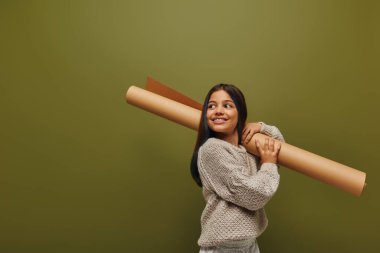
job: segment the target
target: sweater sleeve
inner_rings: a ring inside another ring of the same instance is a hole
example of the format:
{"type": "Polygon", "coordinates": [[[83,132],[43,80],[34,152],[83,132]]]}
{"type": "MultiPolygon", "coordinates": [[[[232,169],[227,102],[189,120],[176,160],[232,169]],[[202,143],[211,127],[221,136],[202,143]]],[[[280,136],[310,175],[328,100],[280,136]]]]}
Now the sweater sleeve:
{"type": "Polygon", "coordinates": [[[236,205],[252,210],[256,210],[264,207],[267,202],[272,198],[278,188],[280,176],[276,164],[270,163],[263,163],[259,171],[254,175],[247,175],[242,173],[245,163],[226,147],[215,142],[213,143],[207,143],[199,150],[198,163],[199,171],[203,185],[213,191],[223,199],[236,205]]]}
{"type": "Polygon", "coordinates": [[[277,127],[265,124],[264,122],[258,122],[262,125],[260,133],[262,133],[266,135],[282,142],[286,142],[285,141],[283,136],[277,127]]]}

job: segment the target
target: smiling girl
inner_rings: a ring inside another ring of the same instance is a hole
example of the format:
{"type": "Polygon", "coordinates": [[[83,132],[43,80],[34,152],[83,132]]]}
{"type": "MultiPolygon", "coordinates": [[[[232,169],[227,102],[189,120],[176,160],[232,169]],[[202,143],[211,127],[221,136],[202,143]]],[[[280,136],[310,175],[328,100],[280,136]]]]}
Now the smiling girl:
{"type": "Polygon", "coordinates": [[[241,144],[249,142],[255,133],[260,132],[283,142],[284,138],[276,127],[267,125],[263,122],[246,124],[247,110],[244,95],[237,87],[227,84],[218,84],[211,88],[206,97],[204,102],[197,140],[191,162],[191,173],[193,178],[202,189],[206,204],[201,217],[201,233],[198,243],[200,247],[200,253],[235,252],[260,252],[255,238],[264,232],[268,223],[264,208],[266,204],[273,196],[278,188],[280,176],[278,172],[277,159],[281,144],[275,144],[272,138],[266,138],[264,143],[255,142],[261,157],[249,154],[241,144]]]}

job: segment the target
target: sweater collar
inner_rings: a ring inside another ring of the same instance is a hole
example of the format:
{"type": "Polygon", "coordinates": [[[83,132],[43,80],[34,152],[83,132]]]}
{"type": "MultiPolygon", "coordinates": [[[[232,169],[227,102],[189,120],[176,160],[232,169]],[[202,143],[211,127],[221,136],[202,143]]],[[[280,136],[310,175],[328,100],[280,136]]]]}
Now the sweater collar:
{"type": "Polygon", "coordinates": [[[247,152],[244,146],[239,144],[240,145],[236,146],[228,142],[218,138],[212,137],[211,138],[215,140],[216,140],[222,144],[226,146],[230,147],[239,152],[243,153],[247,152]]]}

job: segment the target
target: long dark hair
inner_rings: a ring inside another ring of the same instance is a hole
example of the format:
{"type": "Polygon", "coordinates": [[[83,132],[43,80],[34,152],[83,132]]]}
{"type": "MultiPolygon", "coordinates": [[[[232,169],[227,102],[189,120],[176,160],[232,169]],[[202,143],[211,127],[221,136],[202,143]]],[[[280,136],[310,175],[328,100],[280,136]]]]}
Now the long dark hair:
{"type": "Polygon", "coordinates": [[[210,129],[208,125],[206,115],[208,107],[208,103],[210,98],[213,93],[219,90],[224,90],[229,94],[233,101],[237,109],[238,113],[238,120],[237,124],[238,136],[238,143],[241,144],[241,139],[243,128],[244,128],[247,116],[247,109],[244,96],[242,92],[235,86],[231,84],[225,84],[221,83],[216,85],[211,88],[206,97],[204,101],[202,111],[201,118],[199,126],[197,139],[191,161],[190,170],[191,168],[191,174],[196,183],[202,188],[202,183],[200,177],[197,164],[198,158],[198,152],[200,147],[210,138],[216,136],[215,132],[210,129]]]}

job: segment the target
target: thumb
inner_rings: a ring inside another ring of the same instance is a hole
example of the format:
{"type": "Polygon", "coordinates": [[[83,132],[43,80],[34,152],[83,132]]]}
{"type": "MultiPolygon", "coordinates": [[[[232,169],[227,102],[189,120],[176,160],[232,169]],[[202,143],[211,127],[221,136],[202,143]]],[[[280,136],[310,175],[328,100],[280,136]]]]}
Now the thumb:
{"type": "Polygon", "coordinates": [[[255,143],[257,148],[260,153],[263,151],[261,145],[260,146],[260,141],[257,139],[255,139],[255,143]]]}

